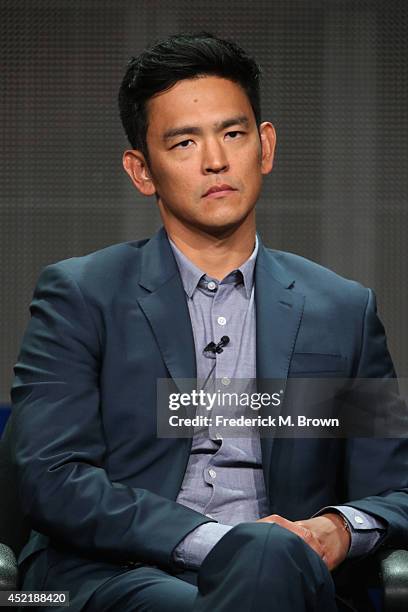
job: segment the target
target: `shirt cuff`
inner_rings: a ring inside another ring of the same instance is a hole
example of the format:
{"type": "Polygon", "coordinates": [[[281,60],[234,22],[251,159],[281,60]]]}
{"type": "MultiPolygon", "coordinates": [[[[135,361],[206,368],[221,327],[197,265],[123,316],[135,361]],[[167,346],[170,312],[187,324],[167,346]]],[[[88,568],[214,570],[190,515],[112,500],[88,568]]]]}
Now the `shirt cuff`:
{"type": "Polygon", "coordinates": [[[313,516],[317,516],[331,512],[340,513],[347,521],[350,531],[351,538],[350,547],[347,556],[348,559],[359,557],[367,554],[371,552],[385,533],[387,526],[386,522],[370,514],[346,505],[325,507],[313,516]]]}
{"type": "Polygon", "coordinates": [[[209,522],[199,526],[189,533],[177,546],[173,552],[173,560],[186,569],[198,569],[206,556],[224,535],[233,528],[230,526],[214,522],[209,522]]]}

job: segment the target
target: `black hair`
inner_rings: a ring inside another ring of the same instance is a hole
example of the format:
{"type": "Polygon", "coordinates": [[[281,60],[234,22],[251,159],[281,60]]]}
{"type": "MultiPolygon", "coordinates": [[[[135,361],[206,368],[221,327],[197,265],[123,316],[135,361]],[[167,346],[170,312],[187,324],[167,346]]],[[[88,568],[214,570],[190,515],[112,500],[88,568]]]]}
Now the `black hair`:
{"type": "Polygon", "coordinates": [[[192,34],[178,34],[157,42],[138,56],[130,60],[119,91],[119,105],[121,121],[132,148],[140,150],[149,161],[146,139],[148,121],[146,103],[154,95],[170,88],[180,80],[195,78],[205,75],[213,75],[228,79],[239,84],[247,94],[258,126],[261,120],[260,95],[260,79],[261,71],[259,65],[241,48],[236,43],[218,38],[207,32],[192,34]]]}

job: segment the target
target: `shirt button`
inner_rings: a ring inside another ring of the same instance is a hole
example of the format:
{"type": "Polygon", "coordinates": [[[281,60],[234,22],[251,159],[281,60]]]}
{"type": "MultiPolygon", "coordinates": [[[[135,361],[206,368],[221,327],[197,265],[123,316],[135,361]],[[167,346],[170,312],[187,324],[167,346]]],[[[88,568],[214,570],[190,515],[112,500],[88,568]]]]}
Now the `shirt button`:
{"type": "Polygon", "coordinates": [[[363,524],[364,523],[364,519],[360,516],[359,515],[355,515],[354,518],[355,522],[359,524],[363,524]]]}
{"type": "Polygon", "coordinates": [[[226,323],[227,322],[225,317],[221,316],[220,315],[217,319],[218,324],[222,326],[224,326],[226,323]]]}
{"type": "Polygon", "coordinates": [[[217,284],[213,281],[209,281],[207,286],[209,290],[213,291],[214,290],[217,288],[217,284]]]}
{"type": "Polygon", "coordinates": [[[227,377],[223,377],[221,380],[222,384],[226,386],[228,386],[230,383],[231,382],[229,378],[227,377]]]}
{"type": "Polygon", "coordinates": [[[216,471],[213,469],[209,469],[208,472],[211,478],[215,478],[216,476],[216,471]]]}

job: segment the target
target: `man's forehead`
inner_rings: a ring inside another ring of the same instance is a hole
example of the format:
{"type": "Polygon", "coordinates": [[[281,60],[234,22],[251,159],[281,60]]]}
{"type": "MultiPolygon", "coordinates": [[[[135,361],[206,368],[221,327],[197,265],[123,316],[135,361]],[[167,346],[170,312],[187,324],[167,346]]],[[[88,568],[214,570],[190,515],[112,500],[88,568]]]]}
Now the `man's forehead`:
{"type": "Polygon", "coordinates": [[[153,128],[152,121],[161,133],[169,137],[169,133],[189,127],[194,128],[200,128],[222,129],[230,124],[235,123],[248,126],[251,121],[253,113],[251,105],[246,93],[240,85],[232,81],[219,77],[207,76],[199,79],[186,79],[178,82],[166,91],[158,93],[148,101],[147,108],[149,126],[153,128]]]}

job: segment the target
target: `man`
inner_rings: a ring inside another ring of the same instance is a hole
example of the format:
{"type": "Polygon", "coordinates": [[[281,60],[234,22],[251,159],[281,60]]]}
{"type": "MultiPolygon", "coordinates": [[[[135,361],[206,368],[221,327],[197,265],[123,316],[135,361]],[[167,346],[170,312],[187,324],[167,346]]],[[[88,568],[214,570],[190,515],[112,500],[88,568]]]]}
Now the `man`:
{"type": "MultiPolygon", "coordinates": [[[[300,257],[266,249],[255,235],[255,206],[264,176],[272,170],[276,134],[271,123],[260,121],[259,68],[238,46],[205,34],[194,36],[175,36],[156,44],[130,63],[120,90],[120,114],[132,148],[123,154],[124,168],[141,194],[155,195],[164,226],[153,239],[117,245],[90,255],[49,266],[39,280],[31,308],[32,317],[17,365],[13,391],[16,453],[24,509],[35,530],[20,559],[25,588],[71,591],[71,610],[148,610],[153,612],[278,610],[286,611],[351,609],[336,594],[331,572],[346,560],[349,566],[382,545],[401,546],[405,541],[408,522],[407,483],[407,443],[403,440],[286,439],[261,437],[223,438],[212,427],[195,428],[193,438],[158,438],[156,430],[156,384],[159,378],[223,380],[227,387],[231,379],[284,379],[299,376],[395,377],[372,292],[300,257]]],[[[347,598],[359,585],[356,570],[352,581],[343,578],[337,582],[347,598]]]]}

